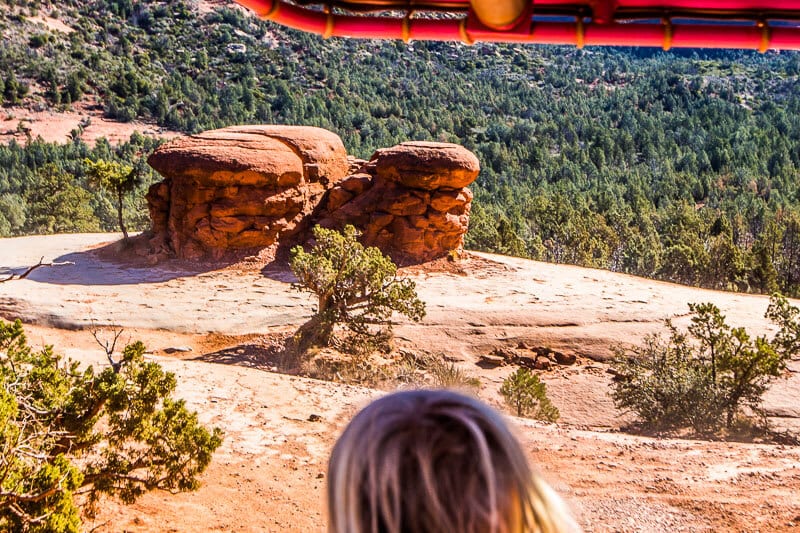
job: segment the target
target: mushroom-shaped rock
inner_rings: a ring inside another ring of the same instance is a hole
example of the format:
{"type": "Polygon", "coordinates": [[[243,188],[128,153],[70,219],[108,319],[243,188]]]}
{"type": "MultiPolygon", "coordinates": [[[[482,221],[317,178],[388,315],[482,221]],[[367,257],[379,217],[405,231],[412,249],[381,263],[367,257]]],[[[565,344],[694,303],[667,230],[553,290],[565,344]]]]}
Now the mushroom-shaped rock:
{"type": "Polygon", "coordinates": [[[376,246],[400,263],[417,263],[439,258],[462,248],[464,235],[467,231],[472,195],[466,186],[477,177],[479,170],[478,159],[461,145],[426,142],[408,142],[390,148],[377,150],[369,163],[360,169],[371,174],[361,173],[347,177],[331,190],[320,218],[322,225],[337,227],[353,223],[362,233],[365,244],[376,246]]]}
{"type": "Polygon", "coordinates": [[[228,127],[178,139],[159,147],[147,160],[166,180],[152,186],[147,196],[152,223],[151,247],[157,256],[173,254],[184,259],[217,259],[255,249],[304,240],[304,229],[316,222],[331,226],[355,225],[362,231],[364,243],[377,246],[401,263],[412,263],[435,259],[461,247],[468,223],[472,194],[466,187],[479,173],[477,157],[459,145],[412,141],[377,151],[369,162],[350,158],[337,134],[315,127],[257,125],[228,127]]]}
{"type": "Polygon", "coordinates": [[[409,188],[428,190],[435,190],[444,188],[459,189],[468,186],[477,178],[480,168],[478,158],[471,152],[458,144],[412,141],[389,148],[378,150],[371,159],[375,164],[375,172],[378,177],[397,182],[409,188]]]}
{"type": "Polygon", "coordinates": [[[153,226],[153,245],[185,259],[205,258],[216,259],[223,257],[227,251],[268,247],[298,230],[317,206],[326,190],[343,178],[350,168],[347,155],[339,136],[321,128],[293,126],[238,126],[209,131],[175,140],[160,147],[149,157],[148,163],[167,179],[153,186],[147,195],[153,226]]]}

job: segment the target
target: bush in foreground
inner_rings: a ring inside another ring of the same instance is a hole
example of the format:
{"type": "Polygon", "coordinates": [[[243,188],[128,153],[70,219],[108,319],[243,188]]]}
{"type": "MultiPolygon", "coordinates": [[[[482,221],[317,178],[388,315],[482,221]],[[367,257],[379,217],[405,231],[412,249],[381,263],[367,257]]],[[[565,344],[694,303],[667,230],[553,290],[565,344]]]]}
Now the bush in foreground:
{"type": "Polygon", "coordinates": [[[526,368],[519,368],[503,381],[500,392],[506,403],[514,412],[518,416],[553,422],[559,418],[560,414],[557,408],[551,403],[546,394],[546,385],[539,380],[537,375],[533,374],[526,368]]]}
{"type": "Polygon", "coordinates": [[[613,365],[620,378],[615,382],[612,394],[616,407],[633,411],[649,427],[667,429],[690,427],[699,432],[716,431],[723,428],[730,428],[746,407],[754,414],[762,414],[761,401],[769,383],[781,375],[788,360],[800,350],[799,310],[782,297],[773,295],[765,316],[778,326],[778,331],[771,340],[763,336],[753,338],[741,327],[731,328],[718,308],[710,303],[690,304],[691,322],[685,333],[667,321],[668,337],[651,336],[631,354],[619,349],[613,365]]]}
{"type": "Polygon", "coordinates": [[[20,322],[8,323],[0,320],[0,497],[0,531],[75,532],[80,530],[81,506],[87,515],[92,515],[101,496],[106,494],[130,504],[144,492],[155,489],[178,491],[195,490],[199,484],[197,477],[207,466],[215,449],[221,444],[222,432],[218,428],[210,431],[200,424],[195,413],[187,410],[183,401],[171,398],[176,386],[175,376],[143,358],[145,347],[140,341],[126,346],[119,361],[111,358],[111,365],[98,373],[91,367],[81,369],[76,362],[64,360],[47,347],[35,352],[28,345],[20,322]]]}

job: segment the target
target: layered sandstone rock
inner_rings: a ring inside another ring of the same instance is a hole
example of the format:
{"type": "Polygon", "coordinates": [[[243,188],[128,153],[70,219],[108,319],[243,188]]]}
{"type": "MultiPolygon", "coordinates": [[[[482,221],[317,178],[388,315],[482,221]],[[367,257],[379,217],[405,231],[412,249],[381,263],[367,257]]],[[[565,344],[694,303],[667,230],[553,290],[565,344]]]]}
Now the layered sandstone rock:
{"type": "Polygon", "coordinates": [[[461,249],[468,225],[472,194],[466,187],[476,179],[479,171],[479,162],[473,154],[461,146],[446,143],[408,142],[391,148],[378,150],[360,172],[350,175],[330,190],[319,220],[323,226],[336,227],[352,224],[362,231],[364,244],[378,247],[397,261],[403,263],[423,262],[446,255],[449,251],[461,249]]]}
{"type": "Polygon", "coordinates": [[[468,224],[472,193],[465,187],[477,177],[480,168],[476,157],[461,146],[442,143],[410,142],[377,151],[368,163],[348,156],[338,136],[320,128],[292,126],[236,126],[178,139],[157,149],[147,162],[167,179],[151,187],[147,197],[152,223],[151,247],[157,256],[172,255],[186,259],[217,259],[246,250],[304,241],[308,236],[305,230],[315,223],[338,228],[351,223],[361,231],[366,245],[377,246],[398,262],[413,263],[438,258],[461,248],[468,224]]]}
{"type": "Polygon", "coordinates": [[[167,179],[152,186],[147,196],[154,236],[151,242],[157,253],[169,253],[185,259],[207,258],[216,260],[231,251],[268,247],[303,228],[325,192],[347,174],[350,164],[340,137],[320,128],[291,126],[237,126],[207,132],[173,141],[157,149],[147,162],[167,179]]]}

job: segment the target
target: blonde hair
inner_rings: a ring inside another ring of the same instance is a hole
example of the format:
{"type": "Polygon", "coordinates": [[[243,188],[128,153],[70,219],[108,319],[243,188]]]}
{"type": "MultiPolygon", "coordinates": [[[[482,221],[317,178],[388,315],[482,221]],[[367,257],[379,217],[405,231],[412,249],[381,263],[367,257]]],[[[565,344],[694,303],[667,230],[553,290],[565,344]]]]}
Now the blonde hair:
{"type": "Polygon", "coordinates": [[[328,470],[329,533],[336,533],[479,533],[519,533],[526,532],[559,533],[579,531],[563,503],[550,487],[531,471],[522,449],[499,414],[475,399],[450,391],[438,390],[415,390],[391,394],[374,401],[354,417],[333,448],[328,470]]]}

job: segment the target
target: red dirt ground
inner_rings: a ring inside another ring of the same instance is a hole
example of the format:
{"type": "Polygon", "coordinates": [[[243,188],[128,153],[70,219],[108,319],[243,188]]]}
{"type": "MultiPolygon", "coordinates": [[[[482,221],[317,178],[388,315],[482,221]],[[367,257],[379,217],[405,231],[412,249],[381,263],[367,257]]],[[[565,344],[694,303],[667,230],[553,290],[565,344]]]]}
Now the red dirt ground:
{"type": "MultiPolygon", "coordinates": [[[[616,410],[607,395],[610,379],[604,360],[614,344],[635,342],[659,328],[662,318],[685,319],[687,301],[713,301],[727,314],[730,322],[760,333],[770,329],[762,316],[767,304],[765,297],[704,291],[599,271],[480,254],[464,261],[459,268],[409,269],[429,312],[422,324],[403,323],[396,329],[398,345],[405,349],[445,354],[482,383],[478,395],[498,406],[497,388],[513,367],[481,369],[478,358],[496,347],[545,346],[576,354],[579,362],[543,373],[549,395],[563,415],[558,425],[510,418],[534,465],[567,500],[586,531],[800,531],[800,447],[759,442],[718,442],[632,435],[619,431],[628,419],[616,410]]],[[[286,267],[236,268],[189,272],[184,265],[130,266],[105,260],[90,250],[114,235],[63,235],[0,240],[0,267],[20,268],[41,258],[72,261],[73,265],[37,270],[29,279],[0,284],[0,317],[25,319],[33,346],[49,343],[61,352],[88,363],[103,364],[103,356],[86,328],[91,322],[123,324],[126,338],[142,340],[153,350],[151,356],[179,376],[179,393],[205,422],[225,429],[226,437],[197,492],[188,494],[151,493],[131,507],[109,502],[98,517],[85,525],[98,531],[325,531],[324,497],[326,461],[334,440],[353,412],[381,391],[276,373],[260,347],[296,328],[311,313],[311,296],[292,290],[286,267]],[[169,347],[191,347],[191,352],[166,353],[169,347]]],[[[788,375],[770,390],[766,403],[775,426],[796,428],[800,398],[800,361],[792,361],[788,375]]]]}

